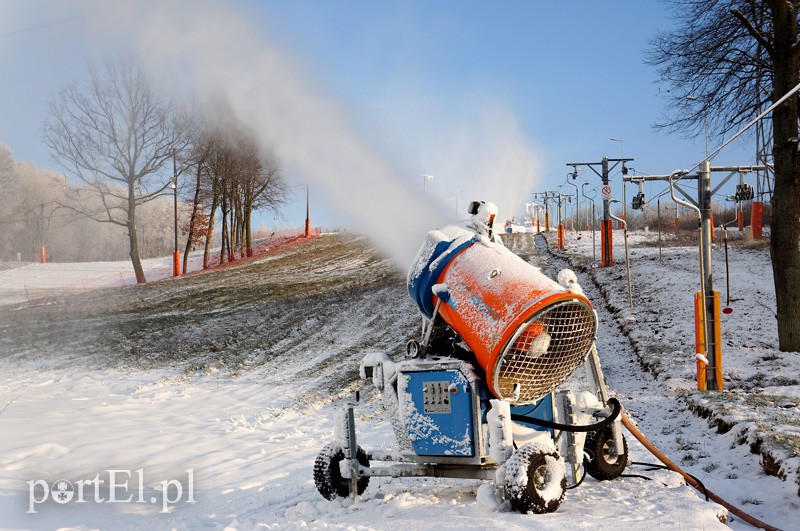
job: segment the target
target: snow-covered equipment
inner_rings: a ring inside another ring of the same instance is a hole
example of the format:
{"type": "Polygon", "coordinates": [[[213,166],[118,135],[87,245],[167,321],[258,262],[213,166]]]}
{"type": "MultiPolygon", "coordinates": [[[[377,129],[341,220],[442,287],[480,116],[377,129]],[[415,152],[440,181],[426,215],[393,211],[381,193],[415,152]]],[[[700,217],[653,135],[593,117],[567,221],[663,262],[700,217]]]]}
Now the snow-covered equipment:
{"type": "Polygon", "coordinates": [[[583,361],[596,335],[596,316],[590,302],[576,290],[569,291],[504,247],[481,241],[472,233],[456,226],[428,233],[408,276],[408,291],[423,315],[430,319],[438,299],[433,290],[435,285],[447,285],[450,295],[449,302],[440,306],[439,315],[466,343],[486,376],[486,383],[494,396],[518,404],[532,403],[548,393],[570,376],[583,361]]]}
{"type": "MultiPolygon", "coordinates": [[[[317,489],[327,499],[363,494],[370,477],[421,476],[494,480],[495,491],[517,511],[541,513],[556,511],[565,496],[568,475],[573,484],[580,483],[587,472],[597,479],[615,479],[627,466],[627,447],[620,428],[618,401],[608,398],[594,343],[598,317],[571,272],[563,272],[556,283],[481,230],[450,227],[429,232],[408,275],[408,291],[426,320],[421,339],[408,342],[406,359],[395,362],[383,353],[370,353],[362,361],[359,373],[379,390],[397,440],[397,448],[390,452],[367,452],[357,445],[352,402],[335,417],[335,441],[324,448],[315,461],[314,476],[317,489]],[[584,364],[590,390],[576,393],[562,385],[584,364]]],[[[482,203],[472,204],[469,213],[482,217],[482,203]]]]}

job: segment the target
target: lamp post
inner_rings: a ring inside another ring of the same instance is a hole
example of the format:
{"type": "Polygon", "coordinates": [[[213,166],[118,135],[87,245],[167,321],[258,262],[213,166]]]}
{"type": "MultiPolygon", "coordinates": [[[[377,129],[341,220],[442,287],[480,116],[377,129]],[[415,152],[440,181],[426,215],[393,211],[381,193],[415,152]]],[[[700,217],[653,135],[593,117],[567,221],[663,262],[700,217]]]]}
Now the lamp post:
{"type": "Polygon", "coordinates": [[[624,140],[613,137],[610,138],[611,141],[620,142],[621,144],[621,158],[625,159],[624,158],[624,140]]]}
{"type": "Polygon", "coordinates": [[[180,260],[180,254],[178,248],[178,208],[177,185],[177,174],[175,150],[173,148],[173,176],[171,184],[171,188],[173,189],[174,197],[174,241],[173,264],[173,277],[180,277],[180,272],[179,264],[180,260]]]}
{"type": "Polygon", "coordinates": [[[593,256],[593,261],[596,261],[596,244],[595,240],[596,224],[596,218],[594,196],[589,197],[586,193],[585,188],[589,183],[584,182],[582,185],[581,190],[582,195],[591,202],[592,230],[593,256]]]}
{"type": "Polygon", "coordinates": [[[423,181],[423,191],[426,192],[427,192],[427,182],[432,179],[433,179],[433,176],[431,175],[422,175],[423,181]]]}
{"type": "Polygon", "coordinates": [[[574,187],[575,188],[576,208],[576,212],[575,219],[573,222],[573,231],[574,229],[574,223],[578,223],[578,231],[581,231],[580,218],[580,204],[579,199],[578,186],[570,181],[570,177],[576,180],[577,176],[577,168],[575,171],[567,174],[566,183],[574,187]]]}

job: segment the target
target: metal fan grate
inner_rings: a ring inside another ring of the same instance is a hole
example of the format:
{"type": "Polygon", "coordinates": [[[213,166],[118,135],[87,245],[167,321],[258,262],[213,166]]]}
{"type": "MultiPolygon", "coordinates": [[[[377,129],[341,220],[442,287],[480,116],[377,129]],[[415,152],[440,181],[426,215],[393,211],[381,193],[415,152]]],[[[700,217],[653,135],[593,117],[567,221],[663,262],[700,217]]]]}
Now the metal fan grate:
{"type": "Polygon", "coordinates": [[[525,404],[533,402],[550,392],[567,379],[583,362],[596,335],[596,316],[591,307],[584,302],[574,300],[552,305],[535,314],[531,319],[519,327],[496,363],[494,371],[494,388],[500,398],[511,400],[513,404],[525,404]],[[519,396],[515,399],[514,384],[519,384],[519,396]]]}

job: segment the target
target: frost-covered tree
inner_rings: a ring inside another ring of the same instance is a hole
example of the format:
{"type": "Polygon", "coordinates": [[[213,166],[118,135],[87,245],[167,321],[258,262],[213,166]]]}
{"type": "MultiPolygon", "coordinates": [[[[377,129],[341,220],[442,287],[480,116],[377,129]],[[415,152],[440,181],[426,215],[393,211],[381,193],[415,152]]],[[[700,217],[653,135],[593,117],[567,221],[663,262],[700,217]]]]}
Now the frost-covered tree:
{"type": "Polygon", "coordinates": [[[50,104],[50,115],[44,125],[44,140],[51,150],[55,161],[82,181],[82,185],[74,190],[74,199],[70,206],[96,204],[96,208],[80,210],[83,214],[95,221],[124,227],[127,232],[130,258],[139,284],[146,281],[140,259],[139,238],[137,231],[137,208],[163,194],[170,184],[171,168],[167,163],[173,155],[173,150],[181,148],[185,142],[175,104],[156,89],[132,56],[122,55],[106,61],[101,69],[88,64],[88,81],[82,85],[73,82],[63,87],[50,104]],[[87,196],[98,201],[88,201],[87,196]]]}
{"type": "MultiPolygon", "coordinates": [[[[0,218],[0,259],[16,261],[18,256],[25,261],[40,261],[40,247],[45,246],[48,261],[66,262],[87,261],[113,261],[125,259],[129,254],[125,228],[114,224],[98,224],[80,212],[99,212],[103,207],[100,197],[92,194],[74,194],[76,185],[71,185],[64,174],[41,168],[31,163],[16,160],[9,148],[0,143],[0,218]]],[[[163,221],[172,218],[173,198],[163,196],[137,209],[137,224],[139,235],[143,234],[147,241],[140,249],[143,258],[167,255],[172,249],[172,225],[163,221]]]]}
{"type": "MultiPolygon", "coordinates": [[[[661,125],[675,131],[702,131],[706,115],[712,133],[722,135],[735,130],[753,118],[769,103],[775,103],[800,83],[800,40],[798,36],[798,16],[800,0],[670,0],[675,8],[676,25],[674,31],[657,35],[651,42],[649,61],[658,68],[662,81],[667,85],[674,114],[661,125]]],[[[771,115],[775,185],[771,203],[774,219],[782,221],[771,225],[770,245],[776,294],[779,348],[784,351],[800,351],[800,212],[800,153],[798,149],[798,98],[796,94],[774,110],[771,115]]]]}

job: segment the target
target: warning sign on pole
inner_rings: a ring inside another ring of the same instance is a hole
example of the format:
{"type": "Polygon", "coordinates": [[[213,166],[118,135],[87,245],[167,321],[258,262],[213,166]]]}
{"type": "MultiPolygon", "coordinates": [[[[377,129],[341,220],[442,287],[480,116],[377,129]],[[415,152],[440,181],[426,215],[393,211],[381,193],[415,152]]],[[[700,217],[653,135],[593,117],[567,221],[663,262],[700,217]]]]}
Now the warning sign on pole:
{"type": "Polygon", "coordinates": [[[606,200],[611,199],[612,195],[612,187],[609,185],[603,185],[601,188],[601,196],[603,200],[606,200]]]}

